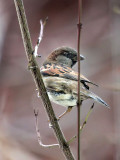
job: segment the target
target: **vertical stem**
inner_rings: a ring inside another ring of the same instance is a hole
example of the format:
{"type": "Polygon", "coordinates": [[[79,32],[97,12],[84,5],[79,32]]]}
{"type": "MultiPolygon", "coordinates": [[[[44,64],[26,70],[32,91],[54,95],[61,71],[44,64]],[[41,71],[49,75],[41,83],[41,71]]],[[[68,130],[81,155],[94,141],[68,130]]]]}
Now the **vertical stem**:
{"type": "Polygon", "coordinates": [[[77,23],[78,31],[78,42],[77,46],[78,56],[78,101],[77,105],[78,111],[78,160],[80,160],[80,108],[81,104],[80,97],[80,40],[81,26],[80,19],[81,21],[80,15],[81,17],[82,0],[78,0],[78,25],[77,23]]]}

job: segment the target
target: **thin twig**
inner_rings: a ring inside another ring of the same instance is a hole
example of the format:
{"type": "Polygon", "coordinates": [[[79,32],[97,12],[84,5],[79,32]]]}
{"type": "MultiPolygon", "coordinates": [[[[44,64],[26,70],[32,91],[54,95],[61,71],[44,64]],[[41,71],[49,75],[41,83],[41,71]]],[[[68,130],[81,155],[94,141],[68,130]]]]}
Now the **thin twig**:
{"type": "Polygon", "coordinates": [[[78,47],[77,49],[78,53],[78,101],[77,105],[78,111],[78,160],[80,160],[80,108],[81,104],[80,95],[80,39],[81,25],[81,17],[80,19],[81,15],[81,11],[82,5],[81,7],[82,3],[81,4],[82,0],[78,0],[78,26],[77,24],[78,30],[78,45],[77,43],[78,47]]]}
{"type": "Polygon", "coordinates": [[[65,138],[58,124],[57,119],[54,112],[51,104],[49,99],[43,82],[42,77],[40,73],[40,70],[34,56],[33,51],[31,40],[28,27],[25,13],[24,9],[23,2],[22,0],[14,0],[15,5],[19,22],[20,27],[22,35],[24,45],[26,53],[26,55],[28,59],[29,63],[29,67],[34,67],[30,69],[30,70],[34,79],[36,86],[41,97],[45,108],[49,118],[51,125],[52,123],[52,127],[54,130],[54,132],[56,136],[61,149],[62,149],[63,153],[67,160],[74,160],[74,158],[69,146],[65,139],[65,138]]]}
{"type": "Polygon", "coordinates": [[[72,137],[68,142],[68,144],[72,143],[77,137],[76,135],[72,137]]]}
{"type": "MultiPolygon", "coordinates": [[[[87,123],[89,117],[94,107],[94,102],[90,108],[89,112],[88,112],[82,125],[81,127],[80,125],[79,131],[80,129],[80,134],[83,130],[83,129],[87,123]]],[[[77,137],[76,135],[72,137],[68,142],[69,144],[73,142],[77,137]]]]}
{"type": "Polygon", "coordinates": [[[87,123],[89,117],[93,109],[94,105],[94,102],[93,104],[90,108],[89,112],[88,112],[82,125],[81,127],[80,125],[80,131],[81,133],[83,129],[87,123]]]}
{"type": "Polygon", "coordinates": [[[42,41],[44,28],[48,19],[48,17],[47,17],[44,22],[44,24],[41,19],[40,21],[40,32],[37,42],[36,47],[35,45],[34,55],[36,58],[37,56],[40,57],[42,56],[38,55],[38,48],[41,41],[42,41]]]}
{"type": "Polygon", "coordinates": [[[34,108],[35,121],[36,131],[39,145],[46,148],[50,148],[55,147],[60,145],[58,144],[54,144],[46,145],[42,143],[40,132],[38,125],[38,109],[37,112],[34,108]]]}

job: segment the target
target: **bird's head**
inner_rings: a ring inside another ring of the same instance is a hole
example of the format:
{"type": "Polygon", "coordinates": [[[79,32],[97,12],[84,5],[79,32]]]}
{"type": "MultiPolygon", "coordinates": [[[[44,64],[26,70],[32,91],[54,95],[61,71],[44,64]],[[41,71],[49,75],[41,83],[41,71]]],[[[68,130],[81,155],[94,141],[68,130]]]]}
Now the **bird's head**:
{"type": "MultiPolygon", "coordinates": [[[[69,67],[73,67],[73,65],[75,65],[77,61],[77,51],[71,48],[67,47],[61,47],[55,50],[49,55],[44,63],[44,64],[51,63],[63,64],[69,67]]],[[[84,58],[81,54],[80,56],[80,60],[84,60],[84,58]]]]}

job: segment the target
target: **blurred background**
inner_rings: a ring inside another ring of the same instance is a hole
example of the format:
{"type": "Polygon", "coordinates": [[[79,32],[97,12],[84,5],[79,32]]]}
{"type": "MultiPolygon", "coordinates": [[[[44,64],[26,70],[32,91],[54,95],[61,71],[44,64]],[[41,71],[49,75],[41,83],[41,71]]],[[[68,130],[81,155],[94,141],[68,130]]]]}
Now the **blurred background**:
{"type": "MultiPolygon", "coordinates": [[[[81,160],[120,160],[120,0],[84,0],[83,5],[82,24],[83,24],[81,36],[81,53],[86,57],[85,61],[81,62],[81,72],[90,80],[99,85],[99,86],[90,89],[97,94],[109,104],[110,110],[96,103],[92,113],[81,135],[81,160]]],[[[24,49],[15,9],[14,1],[8,1],[0,0],[0,160],[51,160],[60,160],[65,159],[58,147],[49,149],[40,147],[38,143],[35,128],[35,119],[33,111],[33,108],[39,108],[39,127],[43,143],[48,144],[57,143],[53,131],[49,126],[48,122],[48,118],[46,114],[40,97],[38,100],[35,84],[32,77],[27,68],[28,64],[24,49]]],[[[78,2],[74,0],[24,0],[24,3],[32,41],[34,48],[38,37],[40,27],[39,23],[40,19],[45,19],[48,15],[49,19],[44,32],[44,36],[39,48],[39,53],[42,57],[37,59],[39,66],[41,66],[46,57],[51,52],[58,47],[67,46],[77,49],[77,22],[78,2]]],[[[75,106],[74,109],[59,122],[66,139],[68,140],[77,133],[77,110],[75,106]]],[[[81,111],[81,121],[83,122],[86,115],[93,102],[92,100],[87,100],[83,105],[81,111]]],[[[61,114],[66,108],[53,104],[54,109],[57,116],[61,114]]],[[[77,143],[75,139],[70,146],[75,157],[77,157],[77,143]]],[[[77,65],[73,68],[77,71],[77,65]]]]}

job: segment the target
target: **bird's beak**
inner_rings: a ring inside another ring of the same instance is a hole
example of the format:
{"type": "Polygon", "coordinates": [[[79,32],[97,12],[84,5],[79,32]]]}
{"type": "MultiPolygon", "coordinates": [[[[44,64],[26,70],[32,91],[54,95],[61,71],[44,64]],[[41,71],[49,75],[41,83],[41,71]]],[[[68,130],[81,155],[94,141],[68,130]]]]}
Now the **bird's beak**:
{"type": "Polygon", "coordinates": [[[86,58],[82,55],[80,55],[80,60],[84,60],[86,58]]]}

